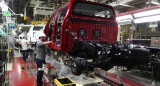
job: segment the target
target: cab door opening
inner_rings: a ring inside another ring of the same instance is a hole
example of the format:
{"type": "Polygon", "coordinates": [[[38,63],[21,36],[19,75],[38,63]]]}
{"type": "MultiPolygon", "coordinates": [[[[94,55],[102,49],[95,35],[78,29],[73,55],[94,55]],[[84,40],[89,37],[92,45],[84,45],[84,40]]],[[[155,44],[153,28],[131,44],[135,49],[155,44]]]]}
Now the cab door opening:
{"type": "Polygon", "coordinates": [[[63,8],[62,8],[58,16],[57,25],[56,36],[56,40],[55,44],[58,46],[60,46],[61,38],[61,28],[64,17],[65,17],[68,6],[63,8]]]}

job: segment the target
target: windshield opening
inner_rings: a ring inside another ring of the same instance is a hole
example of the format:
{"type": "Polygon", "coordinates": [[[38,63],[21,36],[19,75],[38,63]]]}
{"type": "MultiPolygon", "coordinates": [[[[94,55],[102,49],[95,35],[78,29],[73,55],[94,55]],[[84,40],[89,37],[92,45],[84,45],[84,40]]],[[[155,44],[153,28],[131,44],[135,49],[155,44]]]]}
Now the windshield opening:
{"type": "Polygon", "coordinates": [[[78,3],[75,3],[73,10],[73,13],[76,14],[88,16],[97,17],[109,19],[114,19],[115,17],[114,16],[114,12],[112,8],[105,6],[104,6],[93,4],[80,2],[76,2],[78,3]]]}
{"type": "Polygon", "coordinates": [[[34,26],[33,31],[40,31],[44,28],[42,26],[34,26]]]}

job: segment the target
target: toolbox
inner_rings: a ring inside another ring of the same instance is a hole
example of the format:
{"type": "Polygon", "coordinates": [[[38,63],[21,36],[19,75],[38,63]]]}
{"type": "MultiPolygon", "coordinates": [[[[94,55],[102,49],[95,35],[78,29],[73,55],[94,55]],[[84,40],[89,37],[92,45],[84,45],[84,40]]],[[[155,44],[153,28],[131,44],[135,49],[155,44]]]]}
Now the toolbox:
{"type": "Polygon", "coordinates": [[[64,78],[60,78],[54,79],[55,85],[58,86],[76,86],[76,83],[69,78],[65,77],[64,78]]]}

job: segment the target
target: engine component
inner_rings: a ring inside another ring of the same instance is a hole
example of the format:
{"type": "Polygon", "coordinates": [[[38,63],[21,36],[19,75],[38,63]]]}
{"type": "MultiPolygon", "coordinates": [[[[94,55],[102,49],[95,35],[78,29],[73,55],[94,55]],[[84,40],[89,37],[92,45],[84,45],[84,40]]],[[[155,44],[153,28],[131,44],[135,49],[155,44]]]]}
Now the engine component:
{"type": "Polygon", "coordinates": [[[94,42],[86,42],[77,40],[77,38],[72,32],[67,29],[66,32],[67,32],[76,40],[76,44],[73,49],[73,51],[69,53],[69,54],[73,56],[77,56],[73,62],[71,67],[73,74],[78,75],[80,75],[84,69],[86,69],[92,67],[98,67],[106,71],[110,69],[114,66],[124,66],[128,67],[145,64],[149,62],[150,54],[148,49],[142,48],[129,48],[129,46],[128,45],[124,45],[119,43],[118,42],[110,45],[109,44],[107,45],[94,42]],[[93,61],[86,61],[90,59],[93,61]],[[77,57],[81,57],[82,58],[77,58],[77,57]]]}

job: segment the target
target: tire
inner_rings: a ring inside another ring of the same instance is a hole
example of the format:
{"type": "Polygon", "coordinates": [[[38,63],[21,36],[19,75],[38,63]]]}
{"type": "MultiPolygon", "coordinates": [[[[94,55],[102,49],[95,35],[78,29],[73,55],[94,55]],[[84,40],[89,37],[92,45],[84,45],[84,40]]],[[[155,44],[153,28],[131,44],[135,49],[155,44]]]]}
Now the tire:
{"type": "Polygon", "coordinates": [[[78,65],[76,61],[73,61],[71,65],[71,70],[73,74],[77,76],[81,75],[82,71],[82,67],[79,63],[78,65]]]}
{"type": "Polygon", "coordinates": [[[157,55],[157,59],[160,59],[160,52],[158,52],[157,55]]]}
{"type": "Polygon", "coordinates": [[[113,68],[113,65],[109,64],[102,64],[102,66],[100,68],[106,71],[111,70],[109,69],[113,68]]]}

